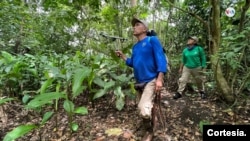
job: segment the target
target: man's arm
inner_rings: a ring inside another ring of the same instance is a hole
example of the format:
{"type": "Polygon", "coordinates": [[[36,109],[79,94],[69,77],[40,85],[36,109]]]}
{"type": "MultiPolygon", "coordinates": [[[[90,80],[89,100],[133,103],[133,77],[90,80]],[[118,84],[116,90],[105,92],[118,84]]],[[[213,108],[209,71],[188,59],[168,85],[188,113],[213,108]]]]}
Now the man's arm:
{"type": "Polygon", "coordinates": [[[182,73],[183,67],[184,66],[183,63],[180,64],[179,73],[182,73]]]}
{"type": "Polygon", "coordinates": [[[156,84],[155,91],[158,92],[160,91],[163,86],[164,78],[164,73],[163,72],[159,72],[156,80],[156,84]]]}
{"type": "Polygon", "coordinates": [[[119,57],[125,61],[127,60],[127,58],[123,53],[122,51],[116,50],[115,52],[117,55],[119,57]]]}
{"type": "Polygon", "coordinates": [[[125,54],[121,51],[117,50],[115,52],[117,56],[121,58],[121,59],[125,61],[126,65],[130,67],[134,67],[133,66],[131,58],[126,57],[126,55],[123,55],[125,54]]]}

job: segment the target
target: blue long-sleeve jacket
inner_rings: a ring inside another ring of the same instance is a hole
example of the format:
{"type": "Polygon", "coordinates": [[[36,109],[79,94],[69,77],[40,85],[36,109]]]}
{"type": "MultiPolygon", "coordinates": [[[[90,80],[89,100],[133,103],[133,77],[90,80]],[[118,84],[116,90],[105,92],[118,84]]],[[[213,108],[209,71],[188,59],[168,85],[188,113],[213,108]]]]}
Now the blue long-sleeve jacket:
{"type": "Polygon", "coordinates": [[[148,82],[152,80],[158,76],[159,72],[161,72],[165,74],[167,71],[167,61],[161,44],[159,40],[156,36],[151,36],[153,37],[147,37],[140,41],[139,41],[135,44],[134,45],[132,49],[132,54],[131,58],[127,58],[126,63],[126,64],[134,69],[134,76],[136,80],[136,82],[140,83],[143,82],[148,82]]]}

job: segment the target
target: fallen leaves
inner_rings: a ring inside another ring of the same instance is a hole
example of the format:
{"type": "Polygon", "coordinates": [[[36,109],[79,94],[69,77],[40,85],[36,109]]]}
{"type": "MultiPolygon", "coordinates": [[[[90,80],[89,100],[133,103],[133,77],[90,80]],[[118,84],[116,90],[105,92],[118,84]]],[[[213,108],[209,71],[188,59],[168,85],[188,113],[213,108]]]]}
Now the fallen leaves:
{"type": "MultiPolygon", "coordinates": [[[[115,107],[115,103],[110,103],[110,97],[106,96],[107,99],[98,99],[95,103],[95,107],[90,106],[92,103],[87,103],[89,114],[85,116],[74,116],[73,121],[79,124],[79,129],[73,133],[68,126],[68,117],[63,108],[59,109],[56,116],[55,116],[38,129],[17,140],[17,141],[30,140],[62,141],[77,141],[81,140],[88,141],[136,141],[141,139],[144,134],[141,128],[139,128],[141,119],[138,115],[136,108],[136,105],[126,105],[122,111],[117,111],[115,107]]],[[[248,124],[250,121],[250,101],[244,106],[238,106],[237,112],[212,100],[208,100],[205,102],[200,101],[200,97],[196,97],[192,95],[192,97],[184,96],[179,100],[173,100],[171,95],[163,97],[162,105],[163,105],[162,109],[166,119],[166,130],[164,130],[163,134],[159,134],[156,138],[168,138],[160,141],[178,141],[182,140],[189,141],[202,141],[202,134],[200,124],[202,121],[202,125],[207,123],[212,124],[226,123],[231,124],[237,121],[235,124],[248,124]]],[[[0,131],[0,140],[9,131],[20,124],[31,123],[39,123],[41,120],[41,115],[35,111],[27,111],[17,104],[13,105],[6,105],[7,108],[0,108],[0,127],[3,127],[0,131]],[[8,122],[7,126],[2,126],[2,124],[8,122]],[[2,118],[5,113],[6,119],[2,118]]],[[[86,97],[79,97],[79,101],[74,104],[78,105],[82,105],[82,100],[86,97]]],[[[49,108],[45,111],[51,111],[49,108]]]]}

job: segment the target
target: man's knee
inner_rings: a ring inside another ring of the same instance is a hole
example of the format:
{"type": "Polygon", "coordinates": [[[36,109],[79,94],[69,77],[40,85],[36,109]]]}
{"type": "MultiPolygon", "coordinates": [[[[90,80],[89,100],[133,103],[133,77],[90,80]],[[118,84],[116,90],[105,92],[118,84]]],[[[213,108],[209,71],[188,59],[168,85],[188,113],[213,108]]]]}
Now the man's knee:
{"type": "Polygon", "coordinates": [[[146,119],[151,118],[151,115],[153,106],[151,104],[147,103],[148,104],[139,104],[138,107],[139,112],[142,117],[146,119]]]}

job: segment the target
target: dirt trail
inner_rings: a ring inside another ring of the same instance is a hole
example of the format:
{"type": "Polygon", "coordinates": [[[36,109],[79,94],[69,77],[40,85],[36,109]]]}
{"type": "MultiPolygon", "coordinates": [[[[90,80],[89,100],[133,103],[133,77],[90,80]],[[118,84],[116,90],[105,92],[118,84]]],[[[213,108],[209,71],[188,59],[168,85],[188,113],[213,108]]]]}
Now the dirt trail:
{"type": "MultiPolygon", "coordinates": [[[[85,97],[83,96],[78,98],[76,102],[78,106],[87,106],[89,114],[85,116],[80,116],[78,115],[74,116],[74,121],[79,124],[79,130],[76,132],[71,132],[68,127],[68,118],[62,107],[60,107],[60,111],[58,111],[57,116],[53,116],[44,126],[31,132],[16,141],[140,141],[145,132],[144,130],[140,128],[141,120],[138,116],[136,106],[132,101],[128,102],[124,109],[121,111],[116,110],[115,105],[110,95],[108,95],[95,101],[95,107],[92,107],[92,103],[84,101],[85,97]]],[[[222,104],[212,97],[209,97],[205,100],[200,99],[199,95],[195,93],[189,95],[185,95],[181,98],[177,100],[172,99],[172,93],[168,93],[162,97],[162,108],[166,118],[166,129],[155,137],[154,137],[153,141],[166,141],[166,138],[170,141],[202,141],[202,136],[200,127],[201,123],[220,124],[218,123],[233,124],[245,124],[250,123],[250,98],[248,97],[241,102],[238,102],[233,110],[229,109],[228,106],[222,104]]],[[[7,116],[7,121],[4,122],[0,120],[0,124],[1,128],[0,133],[0,139],[1,141],[6,133],[18,125],[30,123],[40,123],[42,115],[45,111],[38,112],[25,110],[19,103],[8,103],[1,107],[7,116]]],[[[47,111],[52,110],[48,108],[47,111]]]]}

